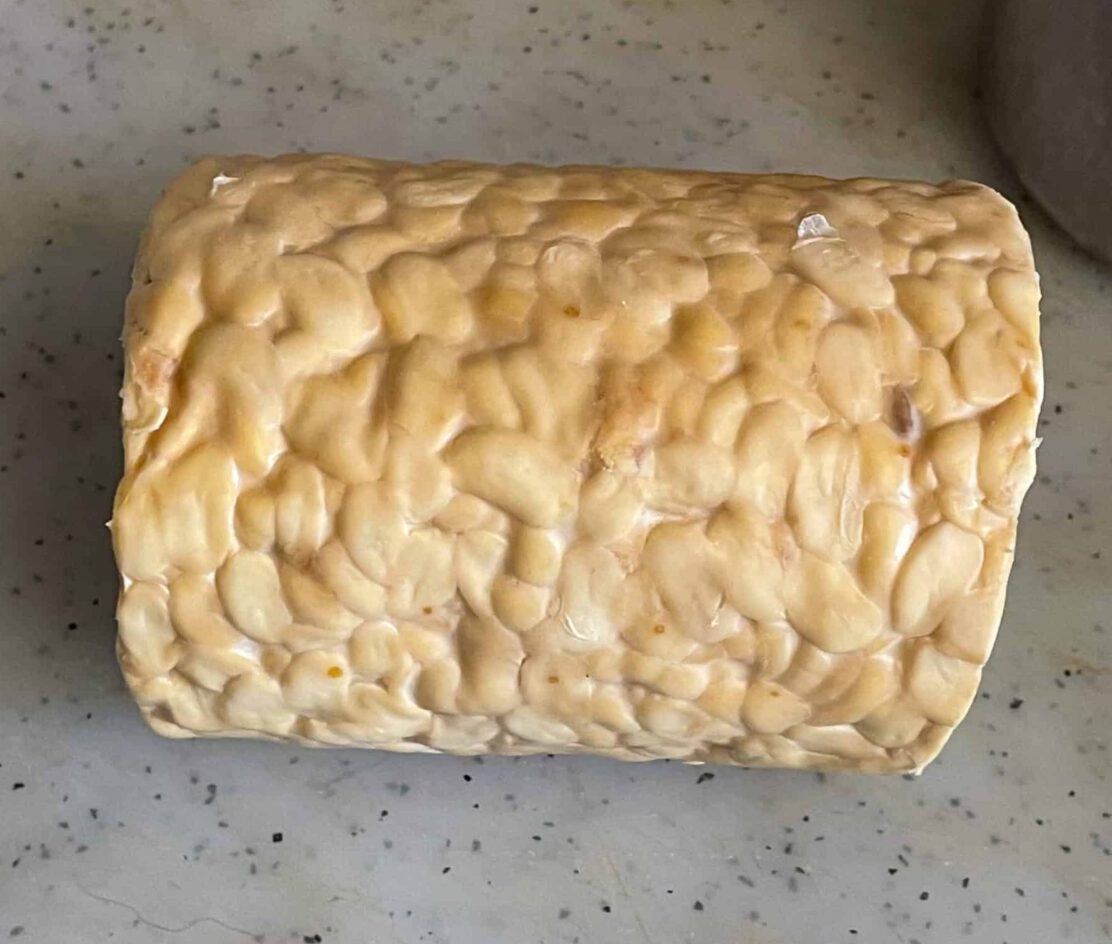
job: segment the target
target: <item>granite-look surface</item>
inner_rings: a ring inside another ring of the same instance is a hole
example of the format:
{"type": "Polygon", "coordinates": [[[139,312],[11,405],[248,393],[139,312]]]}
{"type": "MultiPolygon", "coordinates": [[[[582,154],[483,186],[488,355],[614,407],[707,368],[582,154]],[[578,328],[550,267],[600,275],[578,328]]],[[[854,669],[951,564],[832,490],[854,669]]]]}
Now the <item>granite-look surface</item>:
{"type": "Polygon", "coordinates": [[[991,147],[972,90],[977,4],[643,2],[307,2],[76,3],[0,0],[0,592],[0,938],[50,942],[329,942],[822,944],[857,941],[929,944],[1112,940],[1112,766],[1107,743],[1112,716],[1112,433],[1112,276],[1067,242],[1023,196],[991,147]],[[1040,477],[1027,502],[1005,625],[972,715],[919,781],[618,763],[586,759],[475,760],[297,749],[232,741],[168,742],[149,734],[124,690],[112,653],[115,576],[104,524],[120,464],[117,424],[120,314],[137,232],[161,185],[199,153],[303,148],[421,159],[444,155],[493,160],[591,161],[985,180],[1019,201],[1043,277],[1043,333],[1048,383],[1040,477]]]}

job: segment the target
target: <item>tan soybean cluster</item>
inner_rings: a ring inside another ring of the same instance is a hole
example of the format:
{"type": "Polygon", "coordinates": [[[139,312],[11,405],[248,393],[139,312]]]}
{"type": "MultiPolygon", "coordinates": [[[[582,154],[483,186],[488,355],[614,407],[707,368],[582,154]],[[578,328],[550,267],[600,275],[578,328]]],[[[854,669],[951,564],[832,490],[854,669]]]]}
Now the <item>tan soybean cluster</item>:
{"type": "Polygon", "coordinates": [[[620,758],[889,771],[921,770],[969,708],[1001,617],[1021,500],[1034,475],[1035,424],[1042,392],[1037,283],[1028,239],[1011,204],[984,186],[579,167],[493,166],[456,162],[422,166],[342,156],[206,158],[174,182],[154,211],[141,245],[127,307],[123,410],[125,466],[111,525],[122,579],[118,647],[124,674],[150,725],[161,734],[262,736],[322,744],[461,753],[591,752],[620,758]]]}

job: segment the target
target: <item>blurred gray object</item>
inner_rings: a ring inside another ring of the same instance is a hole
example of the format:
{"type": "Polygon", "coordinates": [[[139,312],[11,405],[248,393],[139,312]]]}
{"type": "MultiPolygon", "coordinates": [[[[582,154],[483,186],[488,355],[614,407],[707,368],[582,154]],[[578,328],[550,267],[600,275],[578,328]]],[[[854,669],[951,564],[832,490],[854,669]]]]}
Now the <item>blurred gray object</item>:
{"type": "Polygon", "coordinates": [[[1112,0],[999,0],[990,7],[984,74],[985,103],[993,132],[1024,184],[1052,216],[1083,246],[1106,260],[1112,261],[1112,0]]]}

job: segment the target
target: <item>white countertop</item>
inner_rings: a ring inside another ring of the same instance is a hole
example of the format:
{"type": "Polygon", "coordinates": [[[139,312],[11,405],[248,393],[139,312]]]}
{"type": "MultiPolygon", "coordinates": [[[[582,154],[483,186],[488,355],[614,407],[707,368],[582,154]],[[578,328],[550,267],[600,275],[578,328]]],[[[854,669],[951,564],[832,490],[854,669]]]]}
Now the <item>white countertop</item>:
{"type": "Polygon", "coordinates": [[[458,944],[841,944],[985,944],[1112,940],[1112,615],[1112,276],[1075,249],[1022,194],[989,142],[972,90],[978,3],[943,3],[548,0],[294,1],[0,0],[0,667],[0,938],[32,942],[346,942],[458,944]],[[300,749],[234,741],[166,742],[148,732],[124,691],[113,657],[115,575],[105,522],[120,463],[116,421],[121,309],[137,233],[162,183],[200,153],[305,149],[395,156],[611,162],[988,181],[1019,201],[1041,269],[1048,393],[1039,479],[1027,502],[1009,606],[980,698],[940,760],[919,780],[622,764],[588,759],[473,760],[300,749]]]}

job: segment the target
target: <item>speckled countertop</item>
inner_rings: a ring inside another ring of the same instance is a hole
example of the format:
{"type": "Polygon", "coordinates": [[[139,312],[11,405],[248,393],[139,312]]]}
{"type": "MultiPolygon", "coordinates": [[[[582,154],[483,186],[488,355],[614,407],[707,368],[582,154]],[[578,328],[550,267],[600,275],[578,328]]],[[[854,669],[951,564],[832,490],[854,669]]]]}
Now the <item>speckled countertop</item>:
{"type": "Polygon", "coordinates": [[[0,937],[37,942],[355,942],[739,944],[934,944],[1112,940],[1112,615],[1112,382],[1112,276],[1072,247],[1021,194],[987,140],[973,92],[977,3],[540,0],[86,1],[0,0],[0,833],[0,937]],[[1006,622],[980,698],[939,762],[919,781],[623,764],[585,759],[476,760],[303,750],[248,742],[166,742],[147,732],[123,690],[112,653],[115,576],[104,526],[120,461],[116,430],[120,313],[137,232],[162,183],[204,151],[282,150],[344,150],[381,156],[591,161],[986,180],[1019,200],[1043,276],[1048,393],[1040,478],[1028,501],[1006,622]]]}

